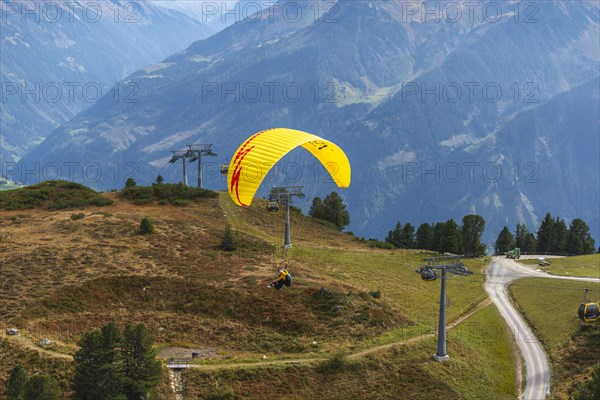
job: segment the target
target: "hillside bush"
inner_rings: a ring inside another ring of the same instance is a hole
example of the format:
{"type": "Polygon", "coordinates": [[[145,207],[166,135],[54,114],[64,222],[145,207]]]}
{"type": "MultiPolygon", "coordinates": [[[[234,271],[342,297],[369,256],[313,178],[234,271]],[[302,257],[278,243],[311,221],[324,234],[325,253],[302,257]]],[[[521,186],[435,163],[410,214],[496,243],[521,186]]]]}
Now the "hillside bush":
{"type": "Polygon", "coordinates": [[[151,203],[156,201],[160,204],[187,205],[187,200],[191,200],[205,198],[215,198],[219,195],[214,191],[186,186],[182,184],[158,184],[151,186],[140,186],[126,187],[121,193],[121,197],[131,201],[138,205],[151,203]]]}
{"type": "Polygon", "coordinates": [[[211,393],[207,395],[206,400],[233,400],[237,398],[232,388],[227,385],[223,385],[216,381],[214,388],[211,393]]]}
{"type": "Polygon", "coordinates": [[[317,368],[318,372],[325,374],[329,374],[341,372],[346,369],[349,364],[346,353],[342,351],[336,351],[331,357],[320,364],[317,368]]]}
{"type": "Polygon", "coordinates": [[[223,239],[220,246],[221,250],[231,252],[236,250],[237,248],[237,244],[234,238],[229,225],[226,228],[223,239]]]}
{"type": "Polygon", "coordinates": [[[140,233],[144,235],[149,234],[151,234],[155,232],[154,226],[150,219],[146,217],[144,217],[141,222],[140,225],[140,233]]]}

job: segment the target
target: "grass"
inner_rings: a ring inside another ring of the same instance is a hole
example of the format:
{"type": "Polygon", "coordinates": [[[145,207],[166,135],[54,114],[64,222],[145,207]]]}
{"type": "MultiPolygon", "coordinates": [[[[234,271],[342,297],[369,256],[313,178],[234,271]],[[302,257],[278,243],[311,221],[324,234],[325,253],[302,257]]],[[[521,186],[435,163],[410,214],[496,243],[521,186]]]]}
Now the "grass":
{"type": "Polygon", "coordinates": [[[451,362],[440,364],[433,361],[430,356],[435,350],[435,339],[431,338],[417,343],[396,347],[358,359],[351,359],[343,353],[334,353],[323,362],[313,365],[293,365],[247,369],[222,370],[209,372],[191,369],[185,371],[188,395],[192,398],[208,398],[216,385],[225,382],[235,398],[256,399],[330,399],[359,398],[396,399],[400,398],[421,399],[510,399],[516,396],[515,378],[512,367],[512,344],[507,330],[495,308],[488,307],[464,322],[458,330],[450,331],[448,345],[451,362]]]}
{"type": "MultiPolygon", "coordinates": [[[[556,275],[574,276],[581,277],[591,277],[600,278],[600,254],[589,254],[591,255],[573,256],[574,257],[557,258],[547,259],[551,262],[551,266],[540,266],[539,268],[546,272],[556,275]]],[[[520,260],[519,262],[530,265],[536,265],[538,264],[537,260],[520,260]]]]}
{"type": "MultiPolygon", "coordinates": [[[[424,282],[415,271],[422,265],[425,254],[414,251],[398,250],[388,251],[371,249],[366,247],[362,249],[347,251],[335,249],[313,249],[313,254],[306,252],[301,254],[309,264],[313,258],[319,260],[319,269],[312,272],[317,280],[333,279],[340,283],[353,286],[363,292],[377,291],[383,300],[405,312],[413,323],[431,327],[437,323],[440,282],[424,282]]],[[[448,312],[451,319],[457,317],[470,305],[485,295],[483,288],[483,275],[478,273],[468,277],[457,277],[450,275],[447,286],[449,303],[448,312]]],[[[467,260],[466,265],[477,273],[487,262],[483,260],[467,260]]]]}
{"type": "Polygon", "coordinates": [[[586,287],[590,289],[590,299],[600,301],[600,283],[594,283],[530,278],[517,281],[510,286],[511,295],[518,304],[521,312],[534,329],[537,337],[541,340],[549,355],[553,371],[553,389],[556,398],[566,398],[572,389],[572,383],[579,381],[583,378],[591,366],[600,363],[600,347],[597,342],[600,338],[600,324],[586,328],[581,328],[577,314],[577,308],[583,300],[583,292],[586,287]]]}

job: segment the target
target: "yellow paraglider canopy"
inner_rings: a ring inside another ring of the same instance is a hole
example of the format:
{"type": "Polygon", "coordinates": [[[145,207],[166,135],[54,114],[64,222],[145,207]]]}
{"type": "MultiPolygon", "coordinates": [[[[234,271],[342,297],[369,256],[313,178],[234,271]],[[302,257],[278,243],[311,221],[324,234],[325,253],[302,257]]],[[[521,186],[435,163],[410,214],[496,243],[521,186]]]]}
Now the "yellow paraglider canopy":
{"type": "Polygon", "coordinates": [[[338,187],[344,188],[350,186],[351,174],[351,167],[345,154],[337,145],[318,136],[301,131],[283,128],[273,128],[256,133],[245,141],[234,154],[228,168],[228,187],[229,193],[234,202],[241,206],[249,206],[259,186],[273,165],[289,152],[297,147],[301,146],[315,156],[327,170],[338,187]]]}

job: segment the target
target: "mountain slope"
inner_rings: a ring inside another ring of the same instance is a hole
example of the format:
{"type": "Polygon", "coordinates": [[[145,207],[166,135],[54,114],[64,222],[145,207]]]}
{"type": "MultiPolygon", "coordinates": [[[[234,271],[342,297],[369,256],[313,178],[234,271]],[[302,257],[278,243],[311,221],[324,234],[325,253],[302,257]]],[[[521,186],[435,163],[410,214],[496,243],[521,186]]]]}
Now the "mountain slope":
{"type": "MultiPolygon", "coordinates": [[[[308,381],[351,376],[356,372],[368,379],[368,386],[355,389],[381,394],[380,398],[397,398],[400,392],[411,398],[426,398],[439,382],[450,398],[481,397],[487,392],[515,394],[508,332],[493,309],[482,308],[463,325],[450,331],[449,350],[454,358],[450,374],[430,358],[435,345],[431,331],[437,320],[438,287],[422,280],[414,270],[429,253],[371,248],[368,244],[292,211],[293,249],[281,251],[283,215],[266,212],[264,200],[245,208],[235,206],[227,193],[220,193],[218,198],[203,198],[174,206],[155,201],[137,205],[118,193],[96,194],[111,200],[113,204],[72,210],[49,210],[45,205],[17,211],[0,209],[0,277],[0,326],[18,328],[24,337],[0,341],[3,357],[0,366],[0,385],[14,363],[22,363],[30,372],[43,370],[59,377],[65,390],[73,369],[66,356],[53,363],[31,351],[44,336],[54,341],[49,351],[72,355],[81,334],[113,320],[118,324],[145,322],[155,335],[159,354],[165,358],[178,354],[189,357],[193,348],[200,352],[204,371],[189,374],[190,398],[206,398],[205,390],[210,390],[202,375],[219,376],[217,369],[234,363],[259,364],[265,355],[268,363],[296,359],[330,359],[339,349],[356,352],[413,338],[408,349],[385,347],[383,351],[356,357],[338,371],[317,365],[265,366],[266,370],[242,369],[239,376],[223,375],[223,382],[252,398],[265,398],[265,392],[258,390],[272,380],[263,375],[275,370],[294,380],[305,376],[308,381]],[[295,284],[278,292],[264,287],[275,277],[278,267],[287,262],[295,284]],[[473,332],[473,324],[484,324],[500,334],[493,339],[497,346],[483,346],[484,333],[473,332]],[[219,247],[227,225],[231,226],[237,249],[228,253],[219,247]],[[396,370],[401,365],[402,374],[382,387],[369,378],[396,370]],[[154,221],[155,234],[139,235],[140,220],[145,217],[154,221]],[[486,372],[458,382],[451,376],[485,368],[486,372]],[[251,384],[237,378],[257,372],[259,380],[251,384]],[[394,362],[382,360],[391,355],[394,362]]],[[[453,281],[449,288],[449,323],[456,321],[484,299],[481,273],[453,281]]],[[[13,196],[29,196],[34,192],[50,188],[57,196],[67,191],[74,196],[92,192],[76,185],[43,185],[15,190],[13,196]]],[[[291,392],[316,398],[322,389],[298,387],[291,392]]],[[[465,262],[477,273],[486,263],[484,259],[465,262]]],[[[347,387],[336,398],[355,398],[347,387]]]]}
{"type": "Polygon", "coordinates": [[[2,110],[0,116],[0,155],[5,162],[17,160],[28,150],[43,140],[54,129],[105,95],[117,102],[136,100],[137,88],[111,85],[138,69],[157,61],[187,46],[194,41],[208,36],[213,32],[202,24],[178,12],[162,8],[146,2],[100,2],[88,1],[47,3],[30,0],[17,2],[0,2],[1,23],[0,36],[0,79],[2,86],[2,110]]]}
{"type": "MultiPolygon", "coordinates": [[[[259,22],[240,22],[206,40],[194,43],[189,49],[124,80],[123,84],[133,83],[139,90],[139,102],[134,104],[114,103],[108,95],[88,110],[53,133],[44,144],[25,158],[25,162],[37,161],[44,164],[57,159],[132,162],[139,164],[139,179],[151,179],[167,164],[170,148],[201,139],[216,142],[221,154],[231,154],[244,137],[267,126],[294,126],[318,133],[336,132],[340,126],[370,110],[370,101],[360,101],[362,92],[368,93],[396,85],[414,73],[411,52],[415,46],[406,26],[382,7],[373,7],[364,2],[342,2],[335,15],[337,23],[329,23],[327,14],[315,22],[308,12],[309,2],[300,2],[305,8],[302,21],[293,24],[281,17],[271,20],[267,17],[259,22]],[[392,32],[392,43],[385,36],[392,32]]],[[[107,181],[106,176],[92,185],[108,189],[122,183],[107,181]]]]}
{"type": "MultiPolygon", "coordinates": [[[[548,210],[560,214],[579,195],[573,190],[554,186],[567,197],[537,196],[527,190],[500,190],[489,175],[499,169],[505,178],[511,175],[509,168],[518,162],[520,175],[531,173],[529,163],[540,161],[524,151],[511,154],[514,145],[496,136],[519,115],[583,84],[590,86],[599,73],[597,2],[535,2],[537,23],[514,17],[515,6],[522,11],[529,3],[503,3],[503,15],[496,23],[480,18],[446,24],[403,14],[403,2],[390,1],[377,3],[340,1],[330,13],[312,21],[309,13],[296,25],[282,18],[238,23],[145,71],[140,71],[122,82],[138,85],[140,101],[135,104],[114,104],[108,96],[60,128],[23,160],[30,165],[70,160],[81,163],[94,161],[105,174],[88,184],[105,189],[122,186],[125,176],[111,174],[111,164],[135,163],[135,178],[150,183],[159,173],[171,180],[179,180],[180,168],[167,168],[171,150],[193,142],[214,143],[218,156],[206,170],[207,185],[223,187],[215,165],[225,162],[246,136],[268,127],[285,126],[322,134],[340,144],[349,156],[354,169],[353,183],[345,195],[352,217],[351,229],[363,235],[382,237],[391,227],[388,221],[398,219],[419,223],[458,217],[470,212],[479,212],[489,221],[486,237],[489,241],[503,224],[513,225],[520,221],[533,222],[548,210]],[[478,166],[476,182],[471,182],[469,166],[478,166]]],[[[303,178],[274,180],[271,184],[303,184],[318,195],[332,188],[328,185],[313,188],[323,181],[323,171],[313,175],[313,165],[303,164],[303,178]]],[[[556,112],[531,113],[531,124],[559,128],[556,112]]],[[[551,145],[564,151],[562,158],[574,159],[573,147],[563,146],[564,133],[553,133],[551,145]]],[[[597,100],[591,93],[585,100],[569,97],[572,109],[597,105],[597,100]]],[[[518,136],[534,142],[541,133],[521,127],[518,136]]],[[[568,215],[580,214],[597,221],[587,203],[568,215]]],[[[583,189],[588,176],[574,176],[572,184],[583,189]]],[[[597,158],[590,154],[581,164],[597,165],[597,158]]],[[[293,153],[283,164],[303,160],[300,155],[293,153]]],[[[75,171],[74,180],[87,180],[83,173],[75,171]]],[[[582,126],[588,133],[598,125],[582,126]]],[[[300,2],[308,11],[312,2],[300,2]]],[[[571,180],[565,175],[558,182],[571,180]]]]}

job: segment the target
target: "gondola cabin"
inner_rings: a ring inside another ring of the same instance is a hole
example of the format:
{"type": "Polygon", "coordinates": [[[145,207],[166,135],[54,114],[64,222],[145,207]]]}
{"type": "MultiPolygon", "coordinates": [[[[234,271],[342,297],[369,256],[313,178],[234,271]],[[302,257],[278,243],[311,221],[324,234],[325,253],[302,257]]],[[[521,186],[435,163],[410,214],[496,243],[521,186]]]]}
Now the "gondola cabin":
{"type": "Polygon", "coordinates": [[[598,321],[600,318],[600,308],[598,303],[581,303],[578,310],[578,315],[582,323],[588,323],[598,321]]]}
{"type": "Polygon", "coordinates": [[[421,271],[421,278],[426,281],[435,281],[437,278],[437,274],[435,270],[430,269],[426,269],[421,271]]]}
{"type": "Polygon", "coordinates": [[[272,212],[274,213],[279,211],[279,204],[275,202],[269,202],[267,206],[267,210],[268,212],[272,212]]]}

